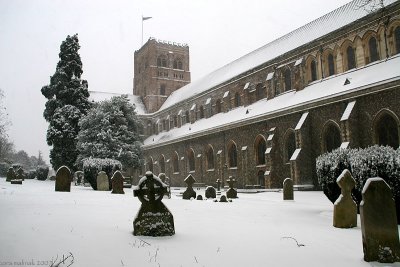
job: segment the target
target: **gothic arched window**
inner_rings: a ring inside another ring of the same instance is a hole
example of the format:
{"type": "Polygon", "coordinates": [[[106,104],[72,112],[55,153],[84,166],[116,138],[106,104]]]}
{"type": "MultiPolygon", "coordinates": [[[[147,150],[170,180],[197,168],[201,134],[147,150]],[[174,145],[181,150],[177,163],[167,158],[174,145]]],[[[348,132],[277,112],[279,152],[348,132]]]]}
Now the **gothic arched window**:
{"type": "Polygon", "coordinates": [[[266,163],[265,160],[266,142],[264,137],[260,135],[258,135],[255,142],[256,162],[257,165],[263,165],[266,163]]]}
{"type": "Polygon", "coordinates": [[[394,32],[395,41],[396,49],[396,53],[400,53],[400,26],[396,27],[396,28],[394,32]]]}
{"type": "Polygon", "coordinates": [[[312,60],[310,64],[311,82],[312,81],[318,80],[317,79],[317,71],[316,64],[315,60],[312,60]]]}
{"type": "Polygon", "coordinates": [[[173,169],[174,173],[178,173],[179,171],[179,157],[177,153],[178,152],[174,152],[172,157],[172,161],[173,169]]]}
{"type": "Polygon", "coordinates": [[[208,170],[213,169],[214,169],[214,151],[212,146],[208,144],[206,152],[207,168],[208,170]]]}
{"type": "Polygon", "coordinates": [[[348,46],[347,51],[346,49],[347,61],[347,70],[350,70],[355,68],[356,67],[355,56],[354,50],[352,46],[348,46]]]}
{"type": "Polygon", "coordinates": [[[330,53],[327,58],[328,60],[328,75],[330,76],[335,74],[334,62],[334,58],[332,54],[330,53]]]}
{"type": "Polygon", "coordinates": [[[189,149],[188,152],[188,163],[189,171],[195,171],[195,157],[193,149],[189,149]]]}
{"type": "Polygon", "coordinates": [[[241,101],[240,96],[238,92],[236,92],[234,97],[234,101],[235,107],[239,107],[241,105],[241,101]]]}
{"type": "Polygon", "coordinates": [[[395,119],[390,114],[386,113],[382,115],[381,115],[375,125],[375,129],[376,143],[380,145],[386,146],[390,146],[396,149],[399,147],[399,132],[398,125],[395,119]]]}
{"type": "Polygon", "coordinates": [[[375,37],[371,37],[369,40],[368,44],[369,48],[370,61],[368,62],[373,62],[379,60],[378,50],[377,45],[377,41],[375,37]]]}
{"type": "Polygon", "coordinates": [[[215,106],[216,104],[216,113],[220,113],[222,110],[221,100],[219,99],[217,99],[216,102],[215,106]]]}
{"type": "Polygon", "coordinates": [[[293,130],[292,130],[287,134],[285,142],[285,158],[286,162],[289,162],[291,157],[293,154],[296,148],[296,145],[295,134],[293,130]]]}
{"type": "Polygon", "coordinates": [[[284,73],[284,91],[292,90],[291,89],[292,85],[291,84],[291,70],[288,68],[287,68],[284,73]]]}
{"type": "Polygon", "coordinates": [[[164,155],[161,155],[159,158],[160,173],[165,173],[165,159],[164,155]]]}
{"type": "Polygon", "coordinates": [[[330,152],[335,149],[340,147],[341,143],[341,136],[339,128],[333,123],[328,123],[325,128],[324,133],[323,141],[324,143],[324,148],[325,152],[330,152]]]}
{"type": "Polygon", "coordinates": [[[200,119],[204,118],[204,108],[205,107],[201,106],[200,105],[199,112],[200,119]]]}
{"type": "Polygon", "coordinates": [[[228,148],[228,160],[229,166],[230,168],[235,167],[237,167],[237,148],[235,143],[233,142],[231,142],[228,148]]]}

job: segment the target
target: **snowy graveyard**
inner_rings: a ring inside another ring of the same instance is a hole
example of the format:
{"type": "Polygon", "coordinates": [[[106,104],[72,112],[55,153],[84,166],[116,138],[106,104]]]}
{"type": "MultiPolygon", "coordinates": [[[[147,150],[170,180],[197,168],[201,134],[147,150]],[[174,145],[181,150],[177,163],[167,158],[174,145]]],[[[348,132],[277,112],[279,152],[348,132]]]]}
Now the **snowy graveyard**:
{"type": "MultiPolygon", "coordinates": [[[[56,192],[54,181],[25,180],[23,185],[7,183],[5,178],[0,178],[0,209],[1,213],[0,228],[0,266],[24,266],[31,265],[51,266],[52,262],[62,263],[58,266],[310,266],[400,266],[400,263],[386,264],[364,261],[360,217],[357,218],[357,227],[347,229],[333,228],[333,205],[320,191],[314,192],[294,191],[294,200],[283,200],[282,191],[266,192],[247,194],[239,191],[238,198],[230,202],[223,203],[210,200],[182,200],[183,188],[171,188],[171,199],[164,198],[163,202],[174,216],[175,235],[164,237],[133,236],[133,221],[141,203],[133,194],[133,189],[124,188],[125,194],[113,194],[109,191],[95,191],[91,187],[71,186],[71,192],[56,192]]],[[[204,189],[195,192],[204,196],[204,189]]]]}

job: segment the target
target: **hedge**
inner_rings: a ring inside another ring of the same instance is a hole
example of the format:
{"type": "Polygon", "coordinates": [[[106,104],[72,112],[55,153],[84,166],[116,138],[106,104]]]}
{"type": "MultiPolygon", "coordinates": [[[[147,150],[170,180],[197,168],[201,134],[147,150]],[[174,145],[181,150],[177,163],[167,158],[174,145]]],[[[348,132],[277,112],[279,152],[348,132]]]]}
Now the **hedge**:
{"type": "Polygon", "coordinates": [[[83,168],[84,176],[85,180],[89,182],[91,186],[94,190],[97,190],[97,178],[98,172],[103,171],[107,174],[109,181],[109,185],[111,190],[111,178],[113,174],[116,170],[120,170],[122,169],[122,165],[120,161],[112,159],[106,158],[107,159],[93,158],[86,158],[82,160],[83,164],[83,168]]]}

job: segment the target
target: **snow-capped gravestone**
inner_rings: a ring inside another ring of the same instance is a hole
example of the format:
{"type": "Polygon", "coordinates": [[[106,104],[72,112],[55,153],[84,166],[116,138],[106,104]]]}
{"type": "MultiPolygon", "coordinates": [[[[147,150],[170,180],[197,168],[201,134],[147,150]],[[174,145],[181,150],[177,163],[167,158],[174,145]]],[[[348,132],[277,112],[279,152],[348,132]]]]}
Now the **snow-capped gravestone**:
{"type": "Polygon", "coordinates": [[[294,200],[293,185],[293,180],[290,178],[286,178],[283,183],[283,200],[294,200]]]}
{"type": "Polygon", "coordinates": [[[17,171],[16,178],[18,180],[22,180],[23,182],[25,177],[23,169],[20,167],[19,167],[17,171]]]}
{"type": "Polygon", "coordinates": [[[221,183],[220,179],[217,179],[216,181],[217,187],[217,191],[220,191],[221,189],[221,183]]]}
{"type": "Polygon", "coordinates": [[[341,189],[341,194],[335,202],[334,205],[333,222],[333,226],[339,228],[351,228],[357,226],[357,206],[353,199],[351,195],[352,189],[355,187],[356,183],[349,170],[345,169],[337,179],[337,183],[341,189]]]}
{"type": "Polygon", "coordinates": [[[188,200],[190,200],[192,198],[196,198],[196,193],[193,188],[193,185],[196,181],[194,177],[190,174],[185,178],[184,182],[187,184],[187,187],[183,194],[183,199],[188,200]]]}
{"type": "Polygon", "coordinates": [[[145,176],[141,178],[137,186],[133,191],[134,196],[139,198],[142,204],[134,220],[133,225],[134,230],[133,234],[136,236],[167,236],[174,235],[175,232],[173,216],[166,206],[162,202],[163,196],[166,192],[167,186],[156,176],[152,172],[148,171],[145,176]]]}
{"type": "Polygon", "coordinates": [[[395,205],[390,187],[387,184],[382,178],[376,177],[378,178],[369,178],[365,184],[362,191],[362,201],[360,205],[360,212],[364,260],[368,262],[372,261],[376,261],[384,263],[400,262],[400,247],[395,205]]]}
{"type": "Polygon", "coordinates": [[[203,200],[203,199],[202,195],[197,195],[196,200],[203,200]]]}
{"type": "Polygon", "coordinates": [[[55,186],[55,191],[64,192],[70,192],[71,186],[72,176],[71,178],[71,173],[68,167],[64,166],[61,166],[57,171],[56,175],[55,186]]]}
{"type": "Polygon", "coordinates": [[[212,199],[216,198],[216,189],[212,186],[208,186],[207,188],[206,186],[205,194],[205,198],[214,198],[212,199]]]}
{"type": "Polygon", "coordinates": [[[107,174],[103,171],[100,171],[97,176],[97,191],[109,191],[109,182],[107,174]]]}
{"type": "Polygon", "coordinates": [[[112,192],[110,193],[117,194],[124,194],[124,189],[123,191],[124,184],[123,186],[124,180],[122,173],[120,171],[116,171],[113,175],[112,180],[111,178],[112,186],[112,192]]]}
{"type": "Polygon", "coordinates": [[[7,172],[7,174],[6,181],[8,182],[12,182],[10,181],[16,179],[16,175],[13,167],[10,167],[7,172]]]}
{"type": "Polygon", "coordinates": [[[234,198],[238,198],[237,195],[237,191],[235,188],[234,190],[234,186],[236,182],[236,180],[231,177],[229,177],[231,178],[226,181],[228,183],[230,188],[228,189],[226,193],[226,197],[231,199],[234,198]]]}

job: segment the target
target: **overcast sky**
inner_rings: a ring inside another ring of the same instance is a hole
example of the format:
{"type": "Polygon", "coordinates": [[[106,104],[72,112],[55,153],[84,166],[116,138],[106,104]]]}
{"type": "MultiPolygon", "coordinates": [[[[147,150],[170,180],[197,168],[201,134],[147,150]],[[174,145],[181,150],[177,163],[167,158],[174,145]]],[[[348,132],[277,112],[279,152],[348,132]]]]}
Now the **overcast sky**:
{"type": "Polygon", "coordinates": [[[48,163],[49,148],[46,143],[47,124],[42,115],[46,99],[40,93],[41,87],[49,83],[49,77],[54,74],[61,42],[69,35],[78,34],[81,47],[80,52],[83,64],[83,78],[88,80],[89,90],[119,93],[132,93],[133,65],[133,52],[141,47],[142,25],[141,16],[152,16],[152,19],[144,21],[144,43],[150,36],[159,39],[188,44],[190,49],[190,64],[192,81],[200,78],[210,72],[327,13],[348,2],[347,0],[170,0],[111,0],[107,1],[61,0],[0,0],[0,87],[5,93],[4,102],[12,124],[8,132],[18,151],[22,149],[35,156],[41,151],[48,163]]]}

